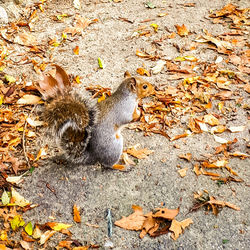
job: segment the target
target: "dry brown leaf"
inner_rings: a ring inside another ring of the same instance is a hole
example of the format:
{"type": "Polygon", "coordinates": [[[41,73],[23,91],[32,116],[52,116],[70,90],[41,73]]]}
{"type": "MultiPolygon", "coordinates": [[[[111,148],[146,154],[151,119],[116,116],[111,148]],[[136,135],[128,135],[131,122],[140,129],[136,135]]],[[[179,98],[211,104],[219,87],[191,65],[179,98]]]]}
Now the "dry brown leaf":
{"type": "Polygon", "coordinates": [[[23,33],[18,34],[14,39],[14,42],[22,45],[29,46],[34,46],[38,44],[37,41],[36,37],[32,35],[33,34],[27,32],[24,30],[23,29],[23,33]]]}
{"type": "Polygon", "coordinates": [[[185,168],[183,169],[178,170],[179,175],[183,178],[184,176],[185,178],[188,168],[185,168]]]}
{"type": "Polygon", "coordinates": [[[79,46],[76,46],[73,50],[73,51],[75,55],[79,55],[79,46]]]}
{"type": "Polygon", "coordinates": [[[192,154],[190,153],[185,153],[187,154],[182,154],[178,156],[179,158],[184,159],[188,161],[191,161],[192,157],[192,154]]]}
{"type": "Polygon", "coordinates": [[[117,170],[123,171],[126,170],[126,166],[124,166],[126,165],[116,164],[112,166],[112,169],[117,170]]]}
{"type": "Polygon", "coordinates": [[[176,25],[175,26],[178,34],[183,37],[183,36],[187,36],[189,33],[189,31],[185,25],[183,24],[182,26],[176,25]]]}
{"type": "Polygon", "coordinates": [[[217,133],[223,133],[226,129],[227,128],[223,125],[218,125],[218,126],[211,128],[211,132],[212,134],[217,133]]]}
{"type": "Polygon", "coordinates": [[[124,217],[123,215],[122,219],[119,220],[114,223],[115,225],[128,230],[134,230],[139,231],[137,230],[142,230],[143,225],[146,218],[143,214],[143,210],[140,206],[134,205],[133,204],[132,208],[134,211],[135,212],[127,217],[124,217]]]}
{"type": "Polygon", "coordinates": [[[235,205],[228,202],[217,200],[213,199],[207,202],[209,204],[218,205],[224,207],[226,206],[238,211],[240,211],[240,208],[235,205]]]}
{"type": "Polygon", "coordinates": [[[128,155],[125,151],[124,153],[123,151],[122,158],[126,165],[131,165],[135,166],[136,164],[128,155]]]}
{"type": "Polygon", "coordinates": [[[29,105],[42,103],[41,98],[37,96],[28,94],[26,94],[17,101],[17,104],[20,104],[29,105]]]}
{"type": "Polygon", "coordinates": [[[153,215],[154,218],[162,218],[170,220],[172,220],[176,217],[179,212],[179,208],[175,209],[159,208],[157,208],[155,213],[153,215]]]}
{"type": "Polygon", "coordinates": [[[218,125],[219,124],[219,120],[211,114],[208,114],[204,116],[203,121],[208,124],[212,126],[218,125]]]}
{"type": "Polygon", "coordinates": [[[200,167],[199,164],[195,164],[193,170],[197,176],[201,175],[203,173],[200,171],[200,167]]]}
{"type": "Polygon", "coordinates": [[[136,145],[132,147],[131,147],[126,150],[127,153],[139,159],[143,159],[148,157],[147,156],[153,153],[155,151],[150,150],[146,148],[137,150],[135,147],[136,147],[136,145]]]}
{"type": "Polygon", "coordinates": [[[71,33],[73,37],[76,33],[77,34],[81,35],[84,29],[86,29],[87,26],[92,23],[92,21],[84,17],[79,16],[81,15],[76,15],[76,18],[75,16],[76,23],[74,27],[67,27],[64,31],[64,33],[71,33]]]}
{"type": "Polygon", "coordinates": [[[233,133],[236,132],[241,132],[245,130],[246,126],[232,126],[228,128],[229,131],[233,133]]]}
{"type": "Polygon", "coordinates": [[[48,230],[40,236],[40,244],[43,245],[45,243],[47,243],[45,242],[57,232],[52,230],[48,230]]]}
{"type": "Polygon", "coordinates": [[[172,222],[171,227],[168,229],[173,232],[171,236],[174,240],[177,240],[180,235],[181,234],[182,234],[184,229],[188,226],[193,223],[192,219],[190,218],[184,220],[180,222],[178,222],[178,221],[174,219],[172,222]]]}
{"type": "Polygon", "coordinates": [[[250,94],[250,84],[249,83],[245,85],[244,88],[245,91],[250,94]]]}
{"type": "Polygon", "coordinates": [[[74,203],[73,210],[73,218],[75,222],[80,223],[81,221],[81,217],[80,212],[76,205],[74,203]]]}
{"type": "Polygon", "coordinates": [[[29,117],[26,119],[26,120],[29,125],[33,127],[36,127],[44,125],[44,122],[43,121],[35,120],[29,117]]]}
{"type": "Polygon", "coordinates": [[[139,74],[143,76],[144,75],[148,76],[149,78],[150,76],[150,75],[149,71],[143,68],[137,68],[136,72],[139,74]]]}
{"type": "Polygon", "coordinates": [[[35,157],[35,161],[37,161],[41,158],[42,159],[44,159],[48,152],[48,145],[43,146],[45,147],[40,148],[39,152],[38,153],[36,159],[35,157]]]}
{"type": "Polygon", "coordinates": [[[250,157],[250,155],[248,155],[248,154],[237,151],[236,152],[230,153],[229,154],[230,156],[239,157],[243,159],[250,157]]]}

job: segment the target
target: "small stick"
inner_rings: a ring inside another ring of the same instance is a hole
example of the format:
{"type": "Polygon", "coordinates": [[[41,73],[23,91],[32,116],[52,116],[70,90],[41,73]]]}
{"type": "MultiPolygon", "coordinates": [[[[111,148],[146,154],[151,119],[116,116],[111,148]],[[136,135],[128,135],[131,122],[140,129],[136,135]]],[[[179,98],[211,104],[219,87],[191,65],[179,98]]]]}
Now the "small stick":
{"type": "Polygon", "coordinates": [[[108,226],[108,237],[112,237],[112,216],[111,209],[107,209],[107,217],[106,215],[108,226]]]}

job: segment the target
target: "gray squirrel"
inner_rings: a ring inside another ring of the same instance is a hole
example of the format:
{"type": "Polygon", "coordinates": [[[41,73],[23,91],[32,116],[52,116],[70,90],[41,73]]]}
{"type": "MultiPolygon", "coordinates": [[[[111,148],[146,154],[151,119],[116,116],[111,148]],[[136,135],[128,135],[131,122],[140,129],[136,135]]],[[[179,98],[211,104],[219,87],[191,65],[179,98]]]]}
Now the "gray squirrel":
{"type": "Polygon", "coordinates": [[[43,80],[38,81],[37,87],[40,92],[47,101],[43,114],[43,118],[47,123],[60,148],[63,150],[63,155],[67,161],[77,164],[84,164],[91,165],[99,162],[102,166],[112,168],[120,159],[123,149],[123,138],[120,132],[123,126],[133,120],[136,115],[136,109],[138,104],[138,100],[148,96],[154,92],[154,88],[150,83],[139,77],[131,77],[129,73],[116,90],[111,96],[100,102],[95,104],[78,94],[72,91],[72,85],[66,72],[59,65],[54,65],[56,69],[55,77],[49,74],[44,76],[43,80]]]}

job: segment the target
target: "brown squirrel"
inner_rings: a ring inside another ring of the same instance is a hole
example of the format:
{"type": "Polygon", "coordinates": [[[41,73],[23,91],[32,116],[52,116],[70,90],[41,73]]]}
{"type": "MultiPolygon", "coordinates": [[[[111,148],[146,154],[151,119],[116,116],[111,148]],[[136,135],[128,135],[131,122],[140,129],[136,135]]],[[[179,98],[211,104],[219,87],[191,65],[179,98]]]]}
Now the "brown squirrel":
{"type": "Polygon", "coordinates": [[[43,115],[44,119],[52,130],[52,134],[56,137],[57,142],[64,152],[64,157],[69,161],[76,164],[86,164],[90,165],[98,162],[105,167],[111,167],[116,164],[119,160],[123,150],[123,138],[120,131],[123,126],[133,120],[136,115],[136,110],[139,99],[146,97],[154,92],[154,88],[149,82],[137,77],[131,77],[128,72],[126,78],[112,95],[99,103],[94,104],[90,101],[73,92],[72,85],[66,72],[59,65],[54,65],[56,69],[55,78],[50,75],[44,75],[44,79],[38,82],[38,88],[40,92],[47,101],[43,115]]]}

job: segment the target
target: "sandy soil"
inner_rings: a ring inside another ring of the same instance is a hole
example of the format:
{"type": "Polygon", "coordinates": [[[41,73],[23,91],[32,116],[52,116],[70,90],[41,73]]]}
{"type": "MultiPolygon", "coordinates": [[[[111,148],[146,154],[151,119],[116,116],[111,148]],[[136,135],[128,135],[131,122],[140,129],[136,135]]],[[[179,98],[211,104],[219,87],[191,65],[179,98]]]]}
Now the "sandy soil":
{"type": "MultiPolygon", "coordinates": [[[[194,159],[200,159],[206,154],[214,152],[214,147],[219,145],[209,133],[198,134],[173,142],[160,135],[144,137],[143,133],[125,129],[123,133],[126,147],[140,143],[141,147],[145,147],[155,152],[146,159],[142,160],[129,172],[105,171],[98,166],[89,167],[85,166],[74,167],[59,165],[47,160],[29,176],[25,180],[20,191],[26,198],[40,206],[24,214],[26,219],[46,223],[52,215],[59,221],[73,224],[72,230],[73,238],[87,244],[99,244],[103,250],[107,241],[112,241],[115,249],[249,249],[250,242],[249,227],[249,185],[249,160],[231,159],[229,165],[246,181],[242,183],[232,183],[219,186],[207,176],[196,176],[192,169],[195,161],[188,162],[179,158],[179,154],[192,153],[194,159]],[[177,241],[172,240],[168,234],[153,239],[148,236],[141,240],[138,232],[125,230],[114,226],[112,238],[108,239],[105,213],[107,209],[111,209],[114,221],[130,214],[132,204],[141,205],[147,212],[164,204],[169,208],[176,208],[180,206],[179,221],[191,216],[194,222],[177,241]],[[204,188],[219,199],[228,201],[240,207],[241,211],[224,208],[217,217],[201,209],[196,212],[187,214],[193,203],[193,193],[204,188]],[[82,210],[82,222],[79,226],[72,219],[72,204],[77,204],[82,210]],[[189,168],[187,174],[183,179],[178,173],[178,165],[189,168]],[[46,187],[46,182],[54,188],[56,195],[46,187]],[[98,224],[99,228],[88,227],[85,223],[98,224]],[[175,148],[173,144],[178,144],[180,148],[175,148]],[[229,240],[224,245],[222,240],[229,240]]],[[[205,29],[215,36],[231,30],[227,27],[220,24],[212,24],[208,11],[221,8],[230,1],[215,1],[197,0],[195,7],[183,7],[184,1],[166,1],[154,0],[155,9],[146,8],[143,0],[132,1],[124,0],[119,3],[108,1],[83,1],[81,10],[76,10],[70,1],[48,1],[44,13],[39,13],[39,19],[34,26],[34,33],[39,43],[43,44],[54,37],[60,40],[63,30],[72,24],[76,13],[91,19],[99,18],[99,22],[91,24],[80,36],[70,37],[60,46],[44,52],[48,60],[63,66],[68,72],[82,77],[83,86],[97,84],[115,89],[123,79],[123,74],[127,70],[136,75],[136,69],[143,66],[148,69],[155,66],[157,62],[137,57],[135,52],[143,49],[151,54],[157,51],[163,58],[171,60],[180,55],[190,55],[189,51],[181,53],[177,50],[175,44],[182,48],[187,47],[205,29]],[[176,32],[175,24],[185,24],[192,33],[184,38],[177,35],[172,39],[166,39],[157,47],[152,42],[171,32],[176,32]],[[150,36],[132,37],[140,25],[149,25],[156,22],[159,26],[158,32],[150,36]],[[73,15],[62,22],[55,22],[50,18],[60,13],[65,13],[73,15]],[[98,69],[97,57],[101,57],[105,65],[104,69],[98,69]],[[80,49],[79,55],[74,55],[73,50],[78,45],[80,49]],[[158,13],[169,13],[163,17],[158,17],[158,13]],[[153,21],[141,23],[149,18],[153,21]],[[120,19],[124,18],[132,22],[120,19]]],[[[191,53],[204,62],[215,62],[219,52],[207,49],[207,45],[201,45],[191,53]]],[[[160,73],[147,79],[157,86],[166,85],[176,86],[182,80],[170,80],[166,68],[160,73]]],[[[9,68],[9,74],[24,74],[31,80],[36,80],[39,76],[34,72],[32,63],[9,68]]],[[[246,140],[249,136],[248,130],[235,134],[225,132],[226,139],[238,138],[237,151],[246,152],[246,140]]],[[[225,123],[235,126],[247,125],[247,111],[238,106],[233,118],[225,123]]],[[[168,134],[172,136],[182,133],[189,116],[183,115],[180,125],[167,129],[168,134]]],[[[64,236],[56,234],[48,242],[46,249],[52,249],[64,236]]],[[[31,151],[38,151],[41,144],[46,143],[43,138],[36,142],[37,147],[31,146],[27,148],[31,151]]],[[[247,1],[231,1],[242,8],[247,6],[247,1]]],[[[221,66],[235,70],[234,66],[223,62],[221,66]]],[[[17,46],[19,55],[25,47],[17,46]]],[[[247,95],[243,93],[244,101],[247,102],[247,95]]]]}

